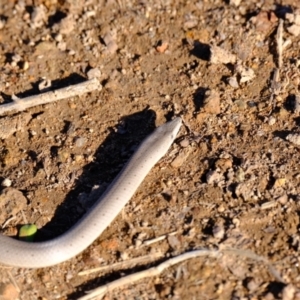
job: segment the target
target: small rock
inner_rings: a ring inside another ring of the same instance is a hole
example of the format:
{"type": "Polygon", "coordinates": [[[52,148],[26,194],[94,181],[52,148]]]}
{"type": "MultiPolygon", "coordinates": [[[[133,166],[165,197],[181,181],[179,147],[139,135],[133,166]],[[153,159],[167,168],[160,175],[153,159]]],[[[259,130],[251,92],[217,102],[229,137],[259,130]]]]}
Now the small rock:
{"type": "Polygon", "coordinates": [[[180,146],[183,148],[185,148],[189,146],[189,144],[190,144],[188,139],[186,138],[181,141],[180,142],[180,146]]]}
{"type": "Polygon", "coordinates": [[[23,70],[25,71],[29,69],[29,62],[28,61],[24,61],[22,67],[23,70]]]}
{"type": "Polygon", "coordinates": [[[194,18],[187,20],[184,24],[184,28],[186,29],[190,29],[196,27],[198,24],[198,20],[194,18]]]}
{"type": "Polygon", "coordinates": [[[105,44],[107,47],[107,51],[111,54],[113,54],[118,50],[118,46],[115,40],[116,38],[116,32],[114,31],[109,31],[103,36],[103,40],[105,44]]]}
{"type": "Polygon", "coordinates": [[[258,282],[257,282],[252,278],[248,280],[247,279],[247,283],[246,285],[247,289],[251,292],[254,292],[259,286],[258,282]]]}
{"type": "Polygon", "coordinates": [[[220,97],[218,92],[214,90],[210,90],[205,92],[205,99],[203,104],[203,108],[206,113],[214,114],[218,114],[221,112],[220,105],[220,97]]]}
{"type": "Polygon", "coordinates": [[[6,221],[8,217],[14,216],[17,214],[26,207],[27,203],[27,200],[23,194],[23,193],[16,189],[10,187],[6,187],[1,191],[0,198],[0,209],[1,213],[0,218],[0,222],[1,224],[6,221]]]}
{"type": "Polygon", "coordinates": [[[247,102],[245,100],[241,99],[236,99],[238,100],[234,101],[234,105],[236,106],[239,111],[242,111],[248,108],[247,102]]]}
{"type": "Polygon", "coordinates": [[[282,300],[292,300],[294,299],[294,295],[296,291],[296,288],[291,284],[289,284],[283,288],[282,293],[282,300]]]}
{"type": "Polygon", "coordinates": [[[74,19],[72,13],[65,18],[62,19],[59,24],[60,29],[59,30],[60,34],[63,34],[67,35],[71,33],[75,27],[76,25],[76,23],[74,19]]]}
{"type": "Polygon", "coordinates": [[[68,51],[68,55],[73,56],[76,54],[75,50],[71,49],[68,51]]]}
{"type": "Polygon", "coordinates": [[[294,99],[293,108],[293,112],[295,113],[299,113],[300,111],[300,96],[298,95],[296,95],[294,99]]]}
{"type": "Polygon", "coordinates": [[[229,158],[221,158],[219,159],[215,162],[216,169],[217,168],[218,168],[223,172],[227,171],[228,169],[232,167],[232,160],[229,158]]]}
{"type": "Polygon", "coordinates": [[[65,51],[67,47],[67,46],[66,42],[60,41],[62,42],[58,42],[57,44],[57,48],[61,51],[65,51]]]}
{"type": "Polygon", "coordinates": [[[167,50],[168,46],[168,42],[164,41],[159,41],[156,47],[156,51],[160,53],[163,53],[167,50]]]}
{"type": "Polygon", "coordinates": [[[63,162],[63,163],[67,162],[69,157],[70,157],[70,153],[66,150],[64,148],[60,148],[58,151],[57,156],[59,162],[63,162]]]}
{"type": "Polygon", "coordinates": [[[275,188],[283,186],[286,182],[286,178],[277,178],[275,181],[274,186],[275,188]]]}
{"type": "Polygon", "coordinates": [[[39,90],[44,92],[50,89],[51,87],[51,80],[47,79],[43,79],[38,85],[38,88],[39,90]]]}
{"type": "Polygon", "coordinates": [[[62,33],[61,35],[60,33],[55,36],[55,41],[60,42],[64,39],[63,38],[62,33]]]}
{"type": "Polygon", "coordinates": [[[286,140],[296,145],[300,146],[300,134],[296,133],[292,134],[294,133],[287,135],[286,140]]]}
{"type": "Polygon", "coordinates": [[[86,138],[82,137],[76,137],[74,140],[74,146],[79,148],[84,146],[86,142],[86,138]]]}
{"type": "Polygon", "coordinates": [[[241,2],[241,0],[230,0],[230,5],[232,5],[239,6],[241,2]]]}
{"type": "Polygon", "coordinates": [[[219,182],[223,179],[223,175],[220,173],[218,169],[216,170],[212,170],[208,171],[208,173],[206,175],[206,180],[208,184],[211,184],[219,182]]]}
{"type": "Polygon", "coordinates": [[[87,73],[87,75],[88,79],[99,78],[101,76],[101,72],[99,68],[94,68],[90,69],[87,73]]]}
{"type": "Polygon", "coordinates": [[[256,26],[256,30],[258,31],[267,33],[268,32],[272,29],[273,26],[275,26],[278,19],[274,12],[272,11],[260,11],[257,15],[251,18],[251,22],[256,26]]]}
{"type": "Polygon", "coordinates": [[[225,207],[222,205],[220,206],[219,206],[217,210],[219,213],[223,213],[225,211],[225,207]]]}
{"type": "Polygon", "coordinates": [[[210,59],[211,63],[215,64],[224,63],[222,64],[235,63],[236,61],[236,55],[232,54],[228,51],[217,46],[211,46],[210,49],[211,54],[210,59]]]}
{"type": "Polygon", "coordinates": [[[0,30],[3,29],[6,23],[5,19],[1,18],[0,19],[0,30]]]}
{"type": "Polygon", "coordinates": [[[244,168],[239,167],[238,168],[235,173],[236,181],[239,182],[244,182],[245,180],[245,173],[243,169],[244,168]]]}
{"type": "Polygon", "coordinates": [[[275,124],[276,122],[276,118],[272,116],[271,115],[268,119],[268,124],[271,126],[275,124]]]}
{"type": "Polygon", "coordinates": [[[6,187],[10,187],[12,185],[12,181],[8,178],[6,178],[2,181],[1,186],[6,187]]]}
{"type": "Polygon", "coordinates": [[[236,76],[231,76],[233,77],[229,77],[227,81],[230,86],[236,89],[240,87],[239,86],[236,76]]]}
{"type": "Polygon", "coordinates": [[[253,187],[251,185],[244,182],[242,183],[240,183],[236,186],[235,191],[236,196],[241,197],[246,201],[250,199],[252,195],[253,189],[253,187]]]}
{"type": "Polygon", "coordinates": [[[254,71],[250,68],[242,66],[243,65],[239,65],[236,67],[236,71],[240,76],[240,83],[244,83],[250,81],[255,78],[255,74],[254,71]]]}
{"type": "Polygon", "coordinates": [[[0,139],[4,139],[8,138],[17,131],[23,131],[26,126],[32,118],[31,114],[27,113],[23,113],[21,114],[9,117],[5,117],[0,119],[0,129],[1,127],[0,134],[0,139]]]}
{"type": "Polygon", "coordinates": [[[285,205],[287,203],[288,199],[288,198],[287,194],[284,194],[280,196],[276,199],[280,204],[285,205]]]}
{"type": "Polygon", "coordinates": [[[221,222],[220,224],[215,224],[212,229],[212,231],[214,238],[219,239],[223,239],[225,234],[225,231],[224,226],[221,222]]]}
{"type": "Polygon", "coordinates": [[[233,218],[232,221],[232,223],[236,228],[240,226],[240,220],[237,218],[233,218]]]}
{"type": "Polygon", "coordinates": [[[173,235],[169,235],[167,238],[167,240],[170,246],[174,249],[179,249],[181,245],[181,243],[179,239],[177,239],[179,238],[173,235]]]}
{"type": "Polygon", "coordinates": [[[288,27],[287,26],[287,31],[294,36],[297,36],[295,37],[299,36],[300,32],[300,25],[292,24],[294,25],[292,25],[288,27]]]}
{"type": "Polygon", "coordinates": [[[299,9],[294,12],[292,13],[286,13],[285,17],[286,21],[287,19],[291,24],[300,25],[300,11],[299,9]]]}
{"type": "Polygon", "coordinates": [[[46,9],[46,7],[42,4],[38,6],[33,8],[33,11],[31,15],[31,24],[32,28],[38,28],[42,27],[47,20],[46,9]]]}
{"type": "Polygon", "coordinates": [[[292,13],[286,13],[285,15],[285,19],[289,21],[290,23],[294,23],[294,14],[292,13]]]}

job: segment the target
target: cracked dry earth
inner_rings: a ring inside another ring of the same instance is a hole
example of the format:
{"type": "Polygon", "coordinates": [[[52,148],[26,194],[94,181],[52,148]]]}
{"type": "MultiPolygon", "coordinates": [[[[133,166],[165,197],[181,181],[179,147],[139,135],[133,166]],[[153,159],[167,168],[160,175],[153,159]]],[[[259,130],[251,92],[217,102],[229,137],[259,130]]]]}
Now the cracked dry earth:
{"type": "Polygon", "coordinates": [[[9,103],[15,94],[20,98],[41,93],[43,84],[51,81],[53,90],[83,81],[89,76],[98,77],[103,87],[88,94],[34,107],[18,113],[13,112],[0,116],[0,178],[2,182],[0,200],[0,222],[3,235],[16,236],[19,226],[25,223],[35,223],[39,229],[37,240],[45,240],[58,236],[74,225],[113,179],[145,136],[157,126],[179,114],[185,122],[170,152],[154,167],[129,203],[122,212],[96,241],[77,257],[53,267],[35,270],[0,266],[0,299],[77,299],[90,290],[125,276],[157,265],[170,258],[194,249],[236,249],[257,254],[261,261],[241,255],[225,253],[218,258],[204,257],[194,258],[168,268],[160,275],[121,286],[104,295],[104,299],[300,299],[299,238],[300,189],[299,112],[299,68],[300,22],[299,1],[220,1],[135,1],[7,0],[0,3],[0,74],[1,104],[9,103]],[[141,264],[131,264],[131,259],[145,257],[141,264]],[[102,266],[108,267],[97,272],[81,273],[102,266]],[[263,261],[269,260],[275,274],[263,261]]]}

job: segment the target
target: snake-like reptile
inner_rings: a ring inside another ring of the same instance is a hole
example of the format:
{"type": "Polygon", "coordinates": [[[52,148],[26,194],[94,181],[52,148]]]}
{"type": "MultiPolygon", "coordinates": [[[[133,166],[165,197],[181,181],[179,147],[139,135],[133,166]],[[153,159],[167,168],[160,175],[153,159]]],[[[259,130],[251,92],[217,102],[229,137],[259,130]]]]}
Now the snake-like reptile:
{"type": "Polygon", "coordinates": [[[49,241],[33,243],[16,240],[0,234],[0,263],[7,265],[18,267],[39,268],[51,266],[65,261],[75,256],[87,248],[112,222],[131,198],[143,180],[152,168],[166,153],[173,142],[181,126],[181,118],[175,118],[175,119],[159,127],[143,141],[129,161],[103,194],[86,214],[69,230],[62,235],[49,241]]]}

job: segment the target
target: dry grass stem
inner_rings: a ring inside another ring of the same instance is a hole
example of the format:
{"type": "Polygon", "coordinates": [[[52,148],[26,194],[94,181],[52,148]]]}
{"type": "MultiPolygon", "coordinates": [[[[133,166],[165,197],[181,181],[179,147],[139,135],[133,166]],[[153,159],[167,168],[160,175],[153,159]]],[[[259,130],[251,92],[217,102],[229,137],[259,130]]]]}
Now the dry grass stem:
{"type": "Polygon", "coordinates": [[[47,92],[37,95],[31,96],[21,99],[13,95],[13,102],[6,104],[0,105],[0,115],[3,115],[11,111],[17,112],[26,110],[28,108],[68,98],[81,95],[95,90],[101,90],[102,87],[98,79],[94,78],[81,83],[80,83],[59,89],[52,91],[47,92]]]}

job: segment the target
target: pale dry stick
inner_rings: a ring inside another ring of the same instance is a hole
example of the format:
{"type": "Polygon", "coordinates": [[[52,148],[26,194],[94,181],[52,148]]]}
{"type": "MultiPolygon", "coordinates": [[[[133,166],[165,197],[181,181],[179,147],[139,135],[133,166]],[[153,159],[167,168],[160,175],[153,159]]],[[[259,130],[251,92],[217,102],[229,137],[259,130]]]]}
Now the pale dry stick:
{"type": "Polygon", "coordinates": [[[280,77],[280,72],[279,68],[275,68],[274,70],[273,77],[271,83],[271,91],[270,102],[272,107],[269,114],[270,116],[271,114],[275,108],[276,104],[275,96],[278,95],[281,89],[281,85],[279,81],[280,77]]]}
{"type": "Polygon", "coordinates": [[[160,236],[152,239],[150,240],[143,241],[142,245],[140,246],[148,246],[152,244],[160,241],[165,239],[166,238],[170,236],[172,236],[178,233],[178,231],[174,231],[176,232],[173,232],[166,234],[160,236]]]}
{"type": "Polygon", "coordinates": [[[91,269],[79,272],[78,274],[79,276],[83,276],[98,272],[110,271],[118,269],[124,269],[134,265],[135,266],[142,263],[144,264],[148,264],[154,260],[156,260],[163,257],[165,253],[161,252],[156,252],[158,253],[154,253],[147,255],[130,259],[126,261],[118,262],[114,264],[91,269]]]}
{"type": "Polygon", "coordinates": [[[269,261],[263,257],[256,254],[249,250],[233,249],[232,247],[231,249],[217,250],[213,250],[205,249],[190,251],[173,258],[169,259],[155,267],[133,274],[124,277],[90,291],[84,296],[79,298],[79,300],[90,300],[95,299],[99,300],[103,298],[105,294],[111,291],[124,285],[131,284],[139,280],[144,279],[149,277],[158,276],[166,269],[174,265],[189,259],[196,258],[203,256],[219,257],[223,254],[232,254],[262,262],[268,266],[269,272],[273,275],[275,279],[283,283],[285,282],[281,277],[277,270],[273,267],[269,261]]]}
{"type": "Polygon", "coordinates": [[[60,100],[65,99],[71,97],[77,96],[96,90],[101,91],[102,87],[98,79],[94,78],[84,82],[73,85],[52,91],[47,92],[37,95],[31,96],[21,99],[13,95],[13,102],[5,104],[0,105],[0,115],[3,115],[11,111],[17,112],[26,110],[28,108],[60,100]]]}
{"type": "Polygon", "coordinates": [[[10,280],[16,289],[19,294],[21,291],[20,287],[19,286],[11,273],[10,270],[6,270],[7,274],[10,279],[10,280]]]}
{"type": "Polygon", "coordinates": [[[139,272],[129,275],[119,279],[100,287],[95,289],[88,292],[88,294],[77,299],[82,300],[90,300],[95,299],[100,300],[107,293],[111,291],[116,288],[118,288],[124,285],[131,284],[139,280],[150,277],[158,276],[166,269],[174,265],[189,259],[204,256],[218,257],[221,253],[217,250],[212,250],[205,249],[201,250],[196,250],[189,252],[183,254],[176,257],[171,258],[155,267],[139,272]]]}
{"type": "Polygon", "coordinates": [[[280,69],[282,66],[282,61],[283,43],[283,21],[281,18],[279,21],[278,29],[277,27],[276,40],[277,45],[278,59],[278,68],[280,69]]]}
{"type": "Polygon", "coordinates": [[[9,218],[3,223],[4,224],[0,227],[5,228],[7,225],[8,227],[8,224],[12,221],[16,219],[16,216],[13,216],[9,218]]]}
{"type": "Polygon", "coordinates": [[[272,113],[275,108],[276,104],[275,97],[279,93],[281,89],[281,85],[279,81],[280,77],[280,70],[282,66],[282,62],[283,44],[283,20],[280,20],[279,23],[277,30],[276,37],[277,51],[278,59],[277,66],[274,70],[273,76],[271,84],[271,93],[270,100],[272,107],[270,114],[272,113]]]}

